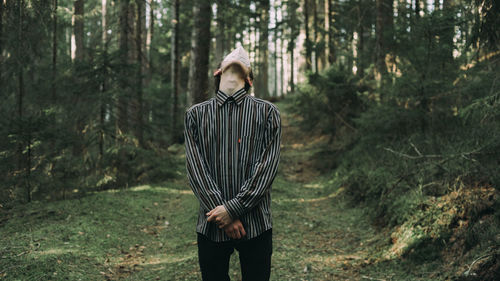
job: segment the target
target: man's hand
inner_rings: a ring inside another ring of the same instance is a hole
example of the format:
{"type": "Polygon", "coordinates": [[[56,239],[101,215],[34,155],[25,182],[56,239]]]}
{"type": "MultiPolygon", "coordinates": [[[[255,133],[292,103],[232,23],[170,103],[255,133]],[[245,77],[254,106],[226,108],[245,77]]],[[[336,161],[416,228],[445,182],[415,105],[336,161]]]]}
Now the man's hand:
{"type": "Polygon", "coordinates": [[[246,235],[243,225],[239,219],[235,219],[234,221],[225,227],[224,228],[226,234],[230,237],[234,239],[239,239],[246,235]]]}
{"type": "Polygon", "coordinates": [[[220,205],[215,208],[207,213],[205,214],[208,216],[207,221],[214,221],[218,224],[219,228],[223,228],[230,224],[233,220],[232,219],[223,205],[220,205]]]}

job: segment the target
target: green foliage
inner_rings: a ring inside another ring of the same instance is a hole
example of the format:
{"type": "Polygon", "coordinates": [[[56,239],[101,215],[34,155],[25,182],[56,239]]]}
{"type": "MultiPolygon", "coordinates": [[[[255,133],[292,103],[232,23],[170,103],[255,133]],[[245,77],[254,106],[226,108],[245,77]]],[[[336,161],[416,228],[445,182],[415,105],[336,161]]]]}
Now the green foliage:
{"type": "MultiPolygon", "coordinates": [[[[138,64],[131,52],[125,60],[119,44],[120,24],[119,6],[108,1],[107,25],[108,33],[106,45],[102,44],[101,1],[86,1],[84,11],[84,58],[75,60],[71,56],[71,45],[73,2],[58,1],[56,31],[54,27],[52,2],[9,1],[1,4],[2,20],[0,34],[0,93],[3,102],[0,106],[0,174],[3,180],[0,186],[0,204],[11,205],[32,200],[49,200],[74,197],[96,189],[115,188],[140,183],[163,181],[174,176],[171,165],[175,157],[166,150],[170,143],[172,113],[170,107],[172,100],[167,93],[171,88],[166,82],[170,69],[166,66],[170,59],[170,46],[160,47],[169,41],[170,15],[157,18],[149,54],[143,50],[143,63],[150,62],[150,72],[144,71],[138,76],[138,64]],[[137,101],[142,98],[143,125],[142,126],[144,143],[137,145],[136,129],[139,123],[137,101]],[[122,128],[117,128],[119,120],[128,123],[122,128]],[[146,83],[137,83],[139,78],[146,83]]],[[[189,32],[181,32],[181,56],[190,51],[189,32]]],[[[193,11],[189,5],[180,5],[185,28],[191,27],[189,14],[193,11]]],[[[182,99],[180,99],[177,122],[177,128],[182,128],[182,99]]],[[[135,43],[130,37],[129,52],[135,43]]],[[[156,17],[159,11],[159,3],[155,3],[156,17]]],[[[134,1],[130,1],[131,9],[137,6],[134,1]]],[[[185,86],[188,82],[181,79],[181,86],[185,86]]],[[[187,67],[180,69],[186,75],[187,67]]]]}
{"type": "MultiPolygon", "coordinates": [[[[317,129],[321,132],[335,136],[337,153],[334,160],[338,165],[334,173],[340,176],[347,195],[356,203],[362,202],[371,208],[370,218],[380,226],[402,226],[403,230],[398,237],[406,237],[405,252],[412,260],[422,260],[427,257],[438,258],[437,250],[444,245],[436,239],[447,240],[451,235],[449,228],[458,215],[453,213],[446,214],[442,209],[425,207],[431,198],[444,198],[458,187],[492,186],[498,189],[500,185],[500,177],[498,170],[500,155],[500,132],[499,104],[500,86],[498,79],[498,56],[470,63],[470,55],[464,47],[462,56],[453,59],[454,46],[447,43],[451,23],[458,20],[451,11],[428,14],[412,22],[412,34],[405,29],[397,28],[398,46],[393,54],[397,56],[397,71],[384,76],[381,86],[377,88],[340,67],[332,67],[323,74],[316,75],[309,73],[307,83],[299,86],[299,90],[294,96],[294,110],[303,118],[301,123],[304,130],[317,129]],[[467,63],[467,69],[460,66],[467,63]]],[[[484,239],[490,239],[495,228],[490,221],[486,226],[476,225],[475,220],[483,215],[484,210],[492,211],[490,207],[468,210],[472,227],[466,242],[472,247],[484,239]]],[[[453,202],[465,208],[471,208],[483,199],[476,198],[470,202],[453,202]]]]}
{"type": "Polygon", "coordinates": [[[335,135],[340,128],[345,127],[352,129],[351,123],[353,118],[360,112],[362,106],[360,97],[360,93],[366,89],[366,87],[359,86],[357,77],[335,66],[332,66],[319,75],[311,72],[307,73],[308,83],[299,85],[298,91],[291,96],[294,112],[298,113],[303,119],[300,123],[301,128],[306,131],[317,129],[326,134],[335,135]]]}

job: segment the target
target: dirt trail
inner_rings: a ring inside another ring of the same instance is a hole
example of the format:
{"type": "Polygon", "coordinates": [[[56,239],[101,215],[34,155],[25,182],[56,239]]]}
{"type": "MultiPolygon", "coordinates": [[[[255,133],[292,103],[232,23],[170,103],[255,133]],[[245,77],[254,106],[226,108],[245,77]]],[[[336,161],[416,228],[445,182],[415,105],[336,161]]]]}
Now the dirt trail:
{"type": "MultiPolygon", "coordinates": [[[[367,220],[362,209],[346,206],[342,187],[336,189],[331,173],[320,172],[327,170],[317,158],[325,157],[324,152],[329,138],[316,134],[306,134],[299,129],[296,123],[300,117],[292,114],[285,103],[279,102],[282,121],[282,136],[281,159],[278,173],[272,188],[273,242],[273,256],[271,280],[281,281],[291,280],[402,280],[392,278],[393,274],[374,265],[373,250],[381,239],[367,220]]],[[[157,248],[157,245],[146,245],[150,250],[149,255],[136,245],[124,250],[110,273],[105,274],[108,280],[120,280],[128,278],[140,278],[136,276],[163,272],[157,280],[200,280],[195,238],[186,234],[192,233],[195,216],[190,214],[189,224],[183,223],[177,233],[168,234],[174,228],[157,229],[164,244],[181,256],[174,260],[166,254],[168,250],[157,248]],[[165,261],[183,269],[176,270],[175,277],[163,270],[170,270],[170,266],[155,268],[155,264],[162,264],[154,259],[165,261]],[[184,240],[177,238],[181,233],[185,236],[184,240]],[[141,267],[149,264],[151,268],[147,266],[143,272],[141,267]]],[[[170,205],[162,207],[163,213],[172,220],[186,216],[186,211],[195,215],[197,204],[192,204],[191,209],[180,211],[177,206],[188,206],[188,202],[195,202],[194,194],[189,190],[182,149],[179,153],[179,178],[168,183],[164,189],[169,191],[165,200],[170,205]],[[168,186],[179,186],[183,189],[174,189],[168,186]],[[171,197],[173,193],[177,194],[176,200],[171,197]]],[[[237,250],[231,258],[230,271],[231,280],[241,280],[241,276],[237,250]]]]}
{"type": "Polygon", "coordinates": [[[368,250],[377,239],[374,230],[360,209],[345,206],[342,187],[336,189],[332,188],[332,177],[328,174],[319,173],[322,164],[315,160],[325,146],[328,141],[327,137],[316,134],[305,134],[295,125],[300,117],[293,114],[286,108],[287,104],[280,104],[282,120],[283,135],[280,169],[273,192],[273,212],[276,223],[276,250],[275,260],[279,264],[290,262],[295,272],[292,276],[282,275],[283,279],[278,276],[274,276],[275,280],[328,280],[386,280],[390,277],[386,275],[374,276],[365,275],[363,268],[372,263],[371,255],[368,250]]]}

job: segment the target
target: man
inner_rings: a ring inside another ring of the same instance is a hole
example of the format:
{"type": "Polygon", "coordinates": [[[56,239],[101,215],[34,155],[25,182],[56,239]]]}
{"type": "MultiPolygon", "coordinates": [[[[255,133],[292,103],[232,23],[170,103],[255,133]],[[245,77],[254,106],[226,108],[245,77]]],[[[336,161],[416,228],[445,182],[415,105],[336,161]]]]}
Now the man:
{"type": "Polygon", "coordinates": [[[236,247],[239,254],[243,281],[260,281],[269,280],[270,276],[272,249],[271,186],[276,175],[280,158],[281,122],[279,109],[271,102],[251,96],[248,91],[252,84],[253,76],[248,55],[241,45],[223,59],[218,70],[214,73],[216,90],[216,96],[187,109],[185,113],[185,125],[186,167],[191,188],[200,202],[196,231],[197,235],[199,263],[203,281],[213,280],[218,281],[230,280],[228,273],[230,257],[236,247]]]}

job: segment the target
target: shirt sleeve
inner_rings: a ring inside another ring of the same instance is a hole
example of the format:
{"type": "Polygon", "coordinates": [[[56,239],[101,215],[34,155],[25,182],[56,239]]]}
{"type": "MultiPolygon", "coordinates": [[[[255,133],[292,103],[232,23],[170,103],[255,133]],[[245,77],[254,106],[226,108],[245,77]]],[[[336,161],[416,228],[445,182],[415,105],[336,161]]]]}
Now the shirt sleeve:
{"type": "Polygon", "coordinates": [[[242,186],[239,193],[232,199],[224,203],[224,206],[232,219],[236,219],[245,213],[249,211],[259,203],[266,193],[270,192],[271,186],[277,173],[280,156],[281,130],[281,120],[279,111],[275,106],[270,115],[267,122],[264,140],[265,142],[264,149],[257,161],[253,174],[242,186]]]}
{"type": "Polygon", "coordinates": [[[207,212],[224,203],[223,202],[220,190],[208,172],[209,170],[205,159],[200,152],[199,143],[199,139],[197,127],[192,115],[192,110],[187,110],[185,113],[185,118],[184,122],[185,126],[184,131],[186,154],[186,168],[191,188],[198,199],[201,205],[207,212]]]}

